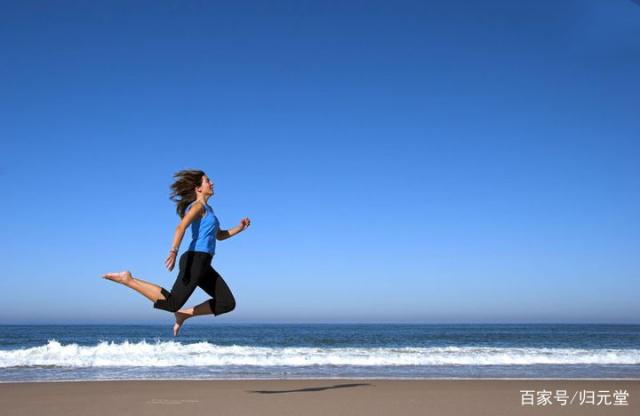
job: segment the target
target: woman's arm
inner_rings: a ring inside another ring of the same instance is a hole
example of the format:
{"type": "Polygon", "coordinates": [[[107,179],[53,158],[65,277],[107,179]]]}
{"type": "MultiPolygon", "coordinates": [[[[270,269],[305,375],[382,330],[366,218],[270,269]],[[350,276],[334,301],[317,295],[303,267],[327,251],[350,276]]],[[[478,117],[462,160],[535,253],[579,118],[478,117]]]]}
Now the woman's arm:
{"type": "Polygon", "coordinates": [[[238,226],[232,228],[228,230],[219,230],[216,235],[216,240],[223,240],[231,237],[243,231],[250,226],[250,218],[243,218],[238,226]]]}
{"type": "Polygon", "coordinates": [[[188,213],[186,213],[179,225],[176,228],[174,235],[173,244],[168,256],[165,261],[165,265],[170,272],[173,269],[179,247],[185,232],[187,228],[196,217],[197,215],[201,215],[204,211],[204,207],[200,204],[196,204],[194,208],[190,209],[188,213]]]}

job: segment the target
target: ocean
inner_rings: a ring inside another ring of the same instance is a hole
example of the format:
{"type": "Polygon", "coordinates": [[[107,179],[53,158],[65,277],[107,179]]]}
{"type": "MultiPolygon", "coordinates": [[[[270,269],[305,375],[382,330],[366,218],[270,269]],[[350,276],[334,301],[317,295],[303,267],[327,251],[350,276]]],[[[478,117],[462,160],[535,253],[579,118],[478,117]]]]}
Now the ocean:
{"type": "Polygon", "coordinates": [[[31,381],[201,379],[387,378],[392,379],[467,378],[640,378],[640,325],[572,324],[457,324],[453,325],[409,324],[194,324],[188,321],[177,339],[171,335],[171,325],[0,325],[0,382],[31,381]]]}

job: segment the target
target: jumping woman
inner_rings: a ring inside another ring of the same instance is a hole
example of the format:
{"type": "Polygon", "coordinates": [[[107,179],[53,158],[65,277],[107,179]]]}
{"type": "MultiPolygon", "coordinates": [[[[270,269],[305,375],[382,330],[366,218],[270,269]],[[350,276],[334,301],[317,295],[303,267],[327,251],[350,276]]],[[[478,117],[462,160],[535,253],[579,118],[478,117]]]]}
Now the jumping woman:
{"type": "Polygon", "coordinates": [[[173,312],[175,316],[175,323],[173,329],[174,336],[177,336],[185,320],[194,316],[210,314],[218,315],[232,311],[235,307],[235,299],[226,283],[212,266],[212,260],[215,253],[216,240],[223,240],[238,234],[250,226],[250,218],[243,218],[238,226],[225,231],[219,228],[219,222],[212,209],[207,202],[214,193],[214,184],[202,170],[182,170],[175,174],[176,181],[171,186],[172,191],[170,199],[176,202],[176,210],[181,220],[176,229],[173,240],[173,244],[164,265],[171,271],[174,267],[179,247],[186,230],[191,225],[192,240],[187,250],[180,256],[178,276],[170,292],[155,284],[133,277],[129,271],[106,273],[101,277],[124,285],[138,292],[152,301],[155,308],[173,312]],[[191,308],[181,309],[197,286],[213,298],[191,308]]]}

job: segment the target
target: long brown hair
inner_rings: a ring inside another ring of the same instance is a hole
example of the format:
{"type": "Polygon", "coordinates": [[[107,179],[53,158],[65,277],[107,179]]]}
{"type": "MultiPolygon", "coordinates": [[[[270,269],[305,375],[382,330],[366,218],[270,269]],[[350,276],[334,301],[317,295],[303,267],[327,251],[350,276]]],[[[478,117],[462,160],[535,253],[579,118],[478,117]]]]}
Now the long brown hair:
{"type": "Polygon", "coordinates": [[[191,169],[184,169],[174,174],[175,181],[171,186],[171,190],[170,199],[176,202],[176,211],[180,218],[183,218],[187,207],[190,203],[196,200],[197,196],[194,188],[201,186],[203,176],[205,176],[205,172],[201,170],[191,169]]]}

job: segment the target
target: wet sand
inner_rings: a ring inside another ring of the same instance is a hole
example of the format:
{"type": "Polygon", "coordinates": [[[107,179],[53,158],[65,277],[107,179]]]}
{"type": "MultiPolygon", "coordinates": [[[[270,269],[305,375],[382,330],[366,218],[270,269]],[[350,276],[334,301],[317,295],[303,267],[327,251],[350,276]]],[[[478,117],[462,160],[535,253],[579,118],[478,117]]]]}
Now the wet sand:
{"type": "Polygon", "coordinates": [[[452,416],[477,415],[507,416],[520,415],[640,415],[640,380],[485,380],[378,380],[218,380],[196,381],[103,381],[0,383],[0,412],[3,416],[26,415],[68,416],[79,415],[254,415],[387,415],[396,416],[419,415],[448,415],[452,416]],[[562,406],[557,399],[563,392],[557,390],[566,390],[566,405],[562,406]],[[523,404],[523,400],[532,399],[534,404],[523,404]]]}

